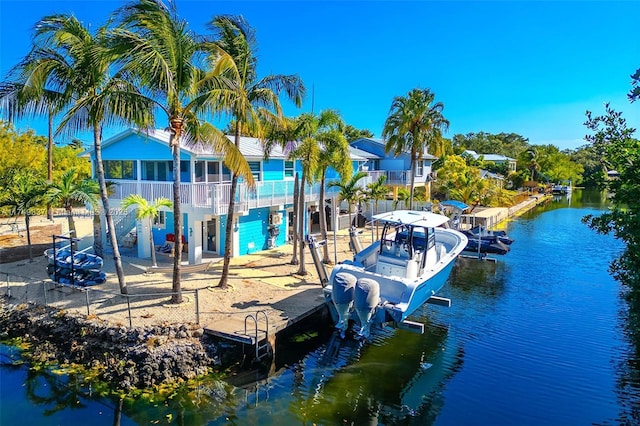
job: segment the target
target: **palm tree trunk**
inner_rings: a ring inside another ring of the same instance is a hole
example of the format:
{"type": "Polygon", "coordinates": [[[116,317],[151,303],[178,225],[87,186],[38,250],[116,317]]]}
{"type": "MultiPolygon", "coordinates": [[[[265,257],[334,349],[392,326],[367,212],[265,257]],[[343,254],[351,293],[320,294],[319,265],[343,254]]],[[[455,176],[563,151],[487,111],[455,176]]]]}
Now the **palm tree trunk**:
{"type": "Polygon", "coordinates": [[[413,209],[414,188],[415,182],[415,175],[417,163],[415,159],[416,156],[415,153],[412,153],[411,158],[411,167],[410,188],[409,206],[409,210],[413,209]]]}
{"type": "Polygon", "coordinates": [[[170,124],[171,128],[170,147],[172,151],[173,163],[173,201],[174,223],[174,250],[173,275],[172,280],[173,284],[172,291],[171,303],[177,304],[182,303],[181,282],[182,234],[182,221],[180,191],[180,138],[182,130],[182,120],[178,118],[170,118],[170,124]]]}
{"type": "Polygon", "coordinates": [[[94,212],[93,221],[93,250],[96,255],[100,257],[104,256],[102,236],[102,230],[101,226],[99,210],[96,205],[94,212]]]}
{"type": "Polygon", "coordinates": [[[27,235],[27,243],[28,247],[29,261],[33,262],[32,246],[31,242],[30,227],[30,216],[27,211],[25,214],[25,224],[27,235]]]}
{"type": "MultiPolygon", "coordinates": [[[[48,121],[48,146],[47,150],[48,160],[48,173],[47,178],[49,183],[52,183],[53,163],[53,114],[49,108],[48,121]]],[[[53,209],[50,204],[47,209],[47,220],[53,220],[53,209]]]]}
{"type": "Polygon", "coordinates": [[[153,267],[157,267],[157,261],[154,244],[153,237],[152,226],[153,228],[153,216],[149,216],[149,225],[150,235],[149,240],[151,252],[152,262],[153,267]]]}
{"type": "Polygon", "coordinates": [[[102,159],[101,154],[101,130],[97,123],[94,127],[94,149],[96,160],[96,165],[100,190],[100,194],[105,214],[109,236],[113,251],[113,257],[121,294],[127,294],[128,292],[125,280],[115,227],[111,213],[102,159]]]}
{"type": "Polygon", "coordinates": [[[78,238],[74,220],[72,214],[72,207],[69,205],[64,207],[67,213],[67,216],[69,232],[71,239],[71,245],[75,251],[76,249],[77,251],[78,247],[77,242],[74,240],[78,238]]]}
{"type": "MultiPolygon", "coordinates": [[[[225,229],[225,248],[223,258],[223,266],[218,287],[225,289],[228,287],[228,277],[233,245],[233,225],[235,209],[235,196],[237,188],[238,178],[236,173],[232,171],[232,177],[229,198],[229,203],[227,217],[227,221],[225,229]]],[[[235,146],[239,149],[241,132],[240,122],[237,120],[235,129],[234,142],[235,146]]]]}
{"type": "Polygon", "coordinates": [[[292,258],[290,264],[294,265],[298,265],[299,261],[297,257],[298,235],[297,228],[298,230],[298,210],[299,188],[299,177],[297,171],[295,175],[294,188],[294,195],[293,204],[292,227],[293,253],[292,258]]]}
{"type": "Polygon", "coordinates": [[[305,265],[305,253],[304,230],[305,220],[306,216],[304,207],[305,205],[304,189],[306,178],[306,171],[303,169],[301,181],[299,189],[299,197],[298,201],[299,207],[298,206],[299,216],[298,220],[299,226],[299,233],[298,237],[300,241],[299,251],[299,255],[300,259],[299,268],[297,274],[300,275],[306,275],[307,273],[305,265]]]}
{"type": "Polygon", "coordinates": [[[325,192],[326,174],[323,169],[321,179],[319,208],[320,220],[320,225],[321,237],[325,242],[324,246],[323,263],[327,264],[331,263],[329,256],[327,232],[327,224],[325,206],[325,192]]]}

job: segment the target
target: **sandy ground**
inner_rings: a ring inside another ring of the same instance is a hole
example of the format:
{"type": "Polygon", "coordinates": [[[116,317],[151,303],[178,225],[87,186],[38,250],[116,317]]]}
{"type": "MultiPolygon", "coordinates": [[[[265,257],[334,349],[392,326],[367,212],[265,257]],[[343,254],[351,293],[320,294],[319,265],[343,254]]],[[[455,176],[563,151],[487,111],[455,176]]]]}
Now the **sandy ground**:
{"type": "MultiPolygon", "coordinates": [[[[123,255],[122,259],[129,299],[121,297],[113,260],[105,257],[103,270],[107,275],[107,283],[91,287],[88,293],[68,286],[54,285],[46,273],[47,260],[40,254],[31,262],[27,260],[10,263],[0,264],[0,295],[10,293],[14,302],[36,302],[95,316],[114,324],[139,326],[168,323],[198,323],[205,328],[235,323],[233,327],[242,328],[248,314],[256,315],[261,310],[268,319],[272,331],[284,327],[293,320],[323,303],[322,287],[309,250],[305,249],[305,275],[299,274],[299,266],[291,264],[293,245],[287,244],[274,249],[232,259],[227,289],[218,288],[222,265],[222,258],[206,259],[215,263],[207,272],[183,273],[181,283],[184,301],[178,305],[170,303],[173,276],[169,273],[145,273],[152,260],[123,255]]],[[[338,232],[334,251],[333,234],[329,235],[328,244],[331,261],[350,259],[348,230],[338,232]]],[[[80,249],[91,244],[91,220],[77,222],[78,235],[84,236],[80,249]]],[[[528,210],[540,201],[533,198],[509,209],[509,216],[528,210]]],[[[158,253],[158,266],[171,267],[174,258],[158,253]]],[[[370,228],[363,228],[360,238],[365,247],[371,242],[372,233],[370,228]]],[[[0,231],[9,227],[0,223],[0,231]]],[[[328,275],[333,265],[327,265],[328,275]]],[[[122,252],[132,254],[136,249],[122,252]]]]}
{"type": "MultiPolygon", "coordinates": [[[[222,258],[205,259],[214,263],[207,272],[183,273],[181,283],[184,302],[178,305],[169,303],[172,289],[172,275],[168,273],[146,273],[146,268],[152,264],[151,260],[123,255],[122,260],[130,303],[121,297],[113,259],[106,257],[102,269],[107,275],[107,283],[90,287],[89,295],[72,287],[54,285],[46,274],[47,260],[40,254],[31,262],[27,260],[0,265],[0,294],[5,294],[9,288],[14,301],[37,301],[65,309],[96,316],[111,323],[129,326],[174,323],[198,322],[206,327],[235,322],[237,328],[241,328],[246,315],[262,311],[267,315],[272,332],[285,326],[292,320],[323,303],[322,288],[309,248],[305,248],[305,275],[299,274],[300,265],[291,265],[293,248],[290,243],[274,249],[232,259],[228,282],[229,287],[224,290],[218,287],[222,266],[222,258]]],[[[338,262],[350,258],[348,231],[340,231],[336,237],[335,253],[332,233],[328,243],[331,262],[337,255],[338,262]]],[[[174,259],[168,255],[158,254],[157,258],[158,266],[171,267],[174,259]]],[[[371,242],[371,229],[362,229],[361,240],[365,245],[371,242]]],[[[331,271],[332,265],[327,265],[327,274],[331,271]]],[[[186,264],[186,254],[183,254],[183,264],[186,264]]]]}

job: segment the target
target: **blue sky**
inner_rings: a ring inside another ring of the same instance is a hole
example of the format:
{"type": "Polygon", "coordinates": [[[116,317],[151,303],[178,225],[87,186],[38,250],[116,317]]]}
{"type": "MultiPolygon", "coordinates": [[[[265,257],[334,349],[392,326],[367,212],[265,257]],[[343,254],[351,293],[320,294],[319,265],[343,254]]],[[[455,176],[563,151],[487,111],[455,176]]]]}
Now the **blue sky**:
{"type": "MultiPolygon", "coordinates": [[[[257,31],[260,76],[268,73],[299,74],[308,89],[308,97],[300,110],[285,102],[285,112],[291,116],[312,110],[312,87],[314,112],[329,108],[338,110],[349,125],[370,130],[379,138],[393,98],[406,95],[413,88],[430,88],[445,105],[444,114],[451,122],[448,138],[457,133],[480,132],[514,132],[528,138],[532,144],[553,144],[562,149],[583,146],[585,110],[602,113],[604,101],[623,112],[631,126],[640,128],[640,103],[630,104],[625,97],[630,89],[630,75],[640,67],[640,33],[637,22],[640,11],[640,1],[567,1],[563,2],[487,1],[280,1],[257,0],[251,1],[177,0],[178,10],[196,32],[204,32],[206,23],[217,14],[242,14],[257,31]]],[[[0,0],[0,69],[2,76],[29,51],[32,26],[39,18],[52,13],[73,13],[86,24],[99,26],[123,1],[82,0],[66,1],[30,0],[0,0]]],[[[17,123],[20,130],[31,127],[41,134],[47,134],[43,120],[33,120],[17,123]]],[[[105,138],[122,129],[105,129],[105,138]]]]}

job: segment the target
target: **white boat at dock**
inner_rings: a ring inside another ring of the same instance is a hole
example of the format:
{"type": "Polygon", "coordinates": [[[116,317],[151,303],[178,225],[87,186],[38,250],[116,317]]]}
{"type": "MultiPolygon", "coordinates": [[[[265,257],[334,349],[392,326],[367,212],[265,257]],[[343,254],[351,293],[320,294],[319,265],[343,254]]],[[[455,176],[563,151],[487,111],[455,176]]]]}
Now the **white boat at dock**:
{"type": "Polygon", "coordinates": [[[362,250],[355,231],[351,233],[352,243],[356,250],[353,260],[336,265],[328,279],[316,251],[321,244],[309,237],[315,264],[323,282],[325,299],[336,319],[336,326],[343,335],[351,323],[360,324],[358,336],[367,338],[372,327],[390,325],[422,333],[423,325],[406,319],[426,302],[449,306],[451,301],[435,296],[448,279],[456,259],[467,245],[467,237],[459,231],[440,227],[449,221],[449,217],[425,211],[399,210],[373,216],[372,222],[383,225],[381,238],[362,250]]]}

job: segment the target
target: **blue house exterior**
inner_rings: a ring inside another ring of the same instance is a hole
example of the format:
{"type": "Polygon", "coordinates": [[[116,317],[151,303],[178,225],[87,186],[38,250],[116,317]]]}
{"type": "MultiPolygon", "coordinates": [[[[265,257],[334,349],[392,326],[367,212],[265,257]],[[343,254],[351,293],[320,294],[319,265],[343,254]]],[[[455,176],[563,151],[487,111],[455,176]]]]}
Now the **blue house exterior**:
{"type": "MultiPolygon", "coordinates": [[[[398,188],[409,188],[411,183],[411,157],[409,153],[403,153],[396,157],[391,153],[385,153],[385,141],[380,139],[366,138],[360,138],[351,142],[350,145],[358,150],[369,154],[368,161],[360,166],[360,170],[364,170],[368,172],[371,178],[375,181],[381,174],[386,176],[386,184],[393,188],[395,195],[398,188]]],[[[414,187],[418,187],[427,186],[427,195],[430,195],[430,184],[435,178],[432,172],[432,162],[438,158],[430,154],[425,150],[422,156],[422,160],[418,162],[416,169],[414,183],[414,187]]]]}
{"type": "MultiPolygon", "coordinates": [[[[163,212],[150,230],[147,223],[136,222],[132,211],[118,211],[121,201],[130,194],[138,194],[151,202],[161,196],[173,201],[173,169],[168,132],[161,130],[147,132],[129,129],[103,141],[102,158],[107,180],[116,183],[110,199],[120,239],[136,229],[138,241],[147,241],[151,232],[156,245],[162,245],[174,233],[172,211],[163,212]]],[[[288,152],[277,146],[270,152],[269,159],[265,160],[262,144],[257,138],[241,137],[240,149],[249,163],[256,183],[255,189],[251,189],[243,182],[239,182],[236,191],[232,256],[239,256],[280,246],[287,242],[291,229],[290,217],[293,211],[294,176],[301,171],[300,162],[288,160],[288,152]]],[[[201,263],[203,257],[221,255],[227,243],[225,235],[231,180],[231,173],[224,165],[220,156],[207,146],[188,146],[183,143],[181,149],[181,208],[183,215],[183,232],[189,263],[201,263]]],[[[319,204],[319,184],[312,184],[305,187],[305,204],[310,211],[317,209],[319,204]]],[[[355,169],[371,159],[354,151],[351,156],[355,169]]],[[[150,257],[150,249],[147,244],[137,244],[138,257],[150,257]]],[[[336,200],[337,188],[326,187],[326,199],[336,200]]],[[[327,182],[339,179],[338,174],[330,168],[327,173],[327,182]]],[[[95,158],[93,151],[87,151],[94,166],[95,158]]],[[[369,183],[372,179],[365,179],[362,185],[369,183]]]]}

